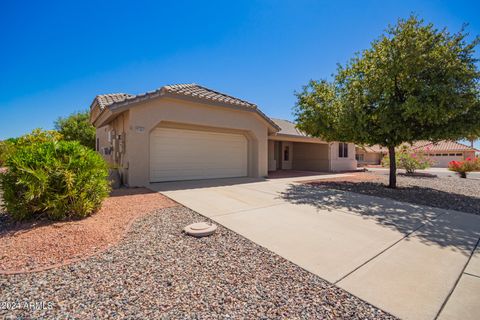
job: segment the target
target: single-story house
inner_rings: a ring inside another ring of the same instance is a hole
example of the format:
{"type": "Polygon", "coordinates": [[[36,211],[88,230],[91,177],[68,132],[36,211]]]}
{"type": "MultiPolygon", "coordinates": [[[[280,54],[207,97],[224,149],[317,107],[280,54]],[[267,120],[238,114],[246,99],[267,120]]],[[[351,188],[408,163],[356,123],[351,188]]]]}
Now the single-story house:
{"type": "MultiPolygon", "coordinates": [[[[455,160],[458,161],[462,161],[468,158],[473,158],[478,150],[474,148],[455,141],[451,141],[443,140],[438,142],[426,141],[421,140],[409,145],[413,151],[422,151],[428,156],[429,156],[433,163],[433,167],[448,167],[448,163],[455,160]]],[[[380,164],[384,156],[388,154],[388,149],[378,145],[372,146],[356,146],[356,158],[358,162],[358,165],[365,165],[380,164]]]]}
{"type": "Polygon", "coordinates": [[[339,171],[354,170],[357,164],[355,158],[355,145],[351,143],[327,142],[308,136],[296,129],[292,122],[268,118],[255,104],[194,84],[180,84],[165,86],[153,91],[137,95],[133,95],[121,93],[100,95],[96,96],[90,107],[90,121],[96,128],[96,147],[109,163],[119,168],[124,183],[130,186],[145,186],[150,183],[168,181],[236,177],[266,177],[269,171],[287,169],[325,171],[339,171]]]}
{"type": "Polygon", "coordinates": [[[377,145],[371,146],[356,146],[356,159],[359,166],[370,165],[380,165],[383,158],[388,152],[388,148],[377,145]]]}

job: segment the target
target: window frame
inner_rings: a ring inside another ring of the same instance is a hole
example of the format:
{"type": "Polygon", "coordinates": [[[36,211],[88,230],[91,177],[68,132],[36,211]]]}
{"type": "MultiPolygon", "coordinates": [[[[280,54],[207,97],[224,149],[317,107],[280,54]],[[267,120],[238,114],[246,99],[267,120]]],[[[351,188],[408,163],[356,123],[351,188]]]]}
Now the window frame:
{"type": "Polygon", "coordinates": [[[338,144],[338,157],[341,158],[348,158],[348,143],[340,142],[338,144]]]}

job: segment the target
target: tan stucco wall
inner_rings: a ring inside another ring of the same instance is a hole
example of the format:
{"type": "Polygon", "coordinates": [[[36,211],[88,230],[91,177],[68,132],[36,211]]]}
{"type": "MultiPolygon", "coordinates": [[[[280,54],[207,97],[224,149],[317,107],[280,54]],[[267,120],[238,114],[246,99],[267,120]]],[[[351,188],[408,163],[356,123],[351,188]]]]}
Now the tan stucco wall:
{"type": "Polygon", "coordinates": [[[127,145],[128,135],[128,131],[129,111],[126,111],[113,120],[107,125],[96,129],[96,137],[98,141],[99,152],[109,164],[118,168],[120,172],[123,183],[128,184],[128,163],[127,159],[128,155],[127,145]],[[113,148],[111,154],[105,154],[103,149],[111,147],[113,148]],[[109,133],[114,131],[116,136],[112,136],[112,142],[108,140],[109,133]]]}
{"type": "Polygon", "coordinates": [[[328,171],[329,169],[328,144],[299,143],[294,143],[293,164],[293,170],[319,171],[328,171]]]}
{"type": "Polygon", "coordinates": [[[268,171],[274,171],[276,170],[276,166],[275,153],[274,155],[275,149],[275,142],[271,140],[268,140],[268,171]]]}
{"type": "Polygon", "coordinates": [[[348,158],[342,158],[338,157],[338,142],[331,142],[330,145],[330,155],[331,153],[330,162],[330,171],[342,171],[355,170],[357,167],[357,162],[355,159],[355,146],[352,142],[348,144],[348,158]]]}
{"type": "Polygon", "coordinates": [[[150,133],[156,126],[174,126],[178,124],[186,128],[209,130],[220,130],[245,134],[249,142],[248,152],[249,162],[249,176],[258,177],[268,175],[268,129],[266,123],[256,113],[215,106],[178,99],[164,98],[157,98],[143,102],[131,107],[129,113],[129,119],[126,126],[126,151],[124,162],[128,170],[128,182],[130,186],[145,186],[149,184],[149,169],[150,161],[149,157],[150,133]]]}

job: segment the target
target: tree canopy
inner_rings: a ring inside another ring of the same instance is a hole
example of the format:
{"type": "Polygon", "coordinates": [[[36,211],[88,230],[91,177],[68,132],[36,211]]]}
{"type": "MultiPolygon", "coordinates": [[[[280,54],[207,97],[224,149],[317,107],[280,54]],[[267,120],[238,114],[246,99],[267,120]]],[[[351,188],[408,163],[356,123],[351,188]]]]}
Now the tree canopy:
{"type": "Polygon", "coordinates": [[[452,34],[445,29],[440,30],[411,15],[408,19],[400,19],[396,25],[388,27],[383,35],[372,43],[371,47],[357,54],[344,66],[339,66],[333,80],[312,81],[297,93],[297,101],[295,112],[299,128],[314,136],[321,137],[329,141],[345,141],[367,145],[379,144],[388,148],[391,158],[390,187],[396,187],[395,148],[403,143],[424,140],[438,141],[444,139],[457,140],[480,132],[480,94],[479,82],[480,76],[474,55],[474,51],[480,39],[476,37],[472,42],[467,41],[468,34],[463,27],[460,32],[452,34]]]}
{"type": "Polygon", "coordinates": [[[94,126],[90,123],[89,118],[89,111],[84,111],[71,114],[71,115],[66,118],[60,118],[55,121],[55,129],[62,135],[64,140],[69,141],[79,141],[83,145],[92,149],[95,149],[95,137],[96,131],[94,126]]]}

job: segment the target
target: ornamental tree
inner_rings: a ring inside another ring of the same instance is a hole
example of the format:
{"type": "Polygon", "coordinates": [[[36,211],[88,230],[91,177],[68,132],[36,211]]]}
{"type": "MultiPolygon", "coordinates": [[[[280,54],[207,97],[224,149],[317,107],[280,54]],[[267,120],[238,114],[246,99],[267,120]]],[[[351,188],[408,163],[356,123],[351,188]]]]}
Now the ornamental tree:
{"type": "Polygon", "coordinates": [[[459,33],[452,34],[445,29],[439,30],[413,15],[406,19],[400,19],[395,26],[389,26],[383,35],[371,43],[371,47],[357,54],[344,66],[339,66],[332,81],[312,81],[296,94],[297,98],[295,113],[299,128],[313,136],[320,137],[328,141],[346,141],[364,145],[378,144],[387,147],[389,151],[390,174],[389,187],[396,188],[396,160],[395,148],[404,143],[411,143],[418,140],[457,140],[480,131],[480,91],[479,84],[480,76],[474,56],[474,50],[480,39],[476,38],[470,42],[466,41],[468,34],[462,29],[459,33]]]}
{"type": "Polygon", "coordinates": [[[94,126],[90,123],[89,118],[89,114],[88,110],[83,112],[78,112],[72,114],[66,118],[59,118],[54,122],[55,129],[59,131],[62,135],[64,140],[69,141],[77,141],[81,144],[91,149],[95,149],[95,139],[96,131],[94,126]]]}

